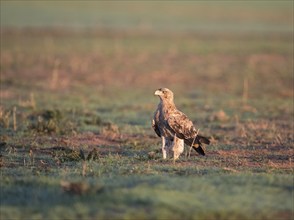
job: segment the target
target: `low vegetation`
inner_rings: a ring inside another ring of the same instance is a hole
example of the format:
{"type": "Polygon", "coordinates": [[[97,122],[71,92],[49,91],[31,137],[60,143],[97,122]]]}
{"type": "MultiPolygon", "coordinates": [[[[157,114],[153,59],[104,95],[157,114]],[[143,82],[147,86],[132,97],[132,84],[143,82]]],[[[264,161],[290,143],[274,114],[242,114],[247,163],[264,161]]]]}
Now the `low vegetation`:
{"type": "MultiPolygon", "coordinates": [[[[52,28],[4,28],[1,32],[1,64],[0,155],[1,178],[0,219],[231,219],[293,219],[293,68],[293,49],[292,33],[271,31],[246,34],[230,31],[184,33],[178,30],[166,32],[139,30],[120,31],[99,29],[74,31],[69,29],[63,30],[52,28]],[[188,148],[174,165],[172,159],[163,160],[160,148],[160,140],[151,128],[151,119],[158,101],[153,95],[154,91],[162,86],[171,88],[175,94],[175,103],[213,143],[205,148],[207,153],[205,157],[193,153],[187,158],[188,148]]],[[[254,16],[264,16],[256,10],[254,16]]]]}

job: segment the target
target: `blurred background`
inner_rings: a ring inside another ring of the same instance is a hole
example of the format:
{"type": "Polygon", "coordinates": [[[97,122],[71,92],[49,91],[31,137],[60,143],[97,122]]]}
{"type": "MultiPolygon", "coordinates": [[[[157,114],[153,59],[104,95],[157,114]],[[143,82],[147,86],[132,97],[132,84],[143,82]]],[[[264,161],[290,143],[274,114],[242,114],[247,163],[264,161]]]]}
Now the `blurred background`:
{"type": "Polygon", "coordinates": [[[40,106],[80,106],[80,103],[89,106],[94,102],[109,106],[115,103],[119,105],[134,105],[139,102],[154,105],[153,91],[159,87],[168,87],[178,93],[181,97],[188,96],[188,100],[215,103],[221,100],[215,97],[239,99],[247,101],[272,100],[273,97],[286,100],[293,98],[293,1],[239,1],[235,2],[219,1],[204,2],[200,1],[150,1],[109,1],[1,1],[1,97],[6,106],[16,105],[12,100],[27,100],[33,94],[40,106]]]}
{"type": "Polygon", "coordinates": [[[267,31],[272,32],[292,32],[292,5],[291,1],[257,1],[247,2],[241,1],[237,2],[217,1],[204,2],[198,1],[183,1],[185,2],[171,1],[167,2],[161,1],[154,2],[118,1],[45,1],[40,2],[36,1],[2,1],[1,6],[1,21],[3,27],[46,27],[75,28],[83,29],[90,28],[98,29],[105,28],[115,30],[158,31],[163,32],[167,31],[176,32],[190,32],[209,31],[216,32],[232,31],[236,32],[240,31],[259,32],[267,31]]]}

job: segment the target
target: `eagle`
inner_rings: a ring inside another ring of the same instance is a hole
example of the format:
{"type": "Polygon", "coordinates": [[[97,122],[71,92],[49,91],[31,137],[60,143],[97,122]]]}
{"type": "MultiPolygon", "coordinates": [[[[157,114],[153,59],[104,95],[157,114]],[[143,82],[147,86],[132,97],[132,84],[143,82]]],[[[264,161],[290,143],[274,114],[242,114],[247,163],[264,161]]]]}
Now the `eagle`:
{"type": "Polygon", "coordinates": [[[174,101],[174,96],[172,91],[167,88],[161,88],[155,91],[154,95],[159,96],[160,101],[154,115],[152,122],[152,126],[155,132],[162,140],[162,148],[163,158],[166,159],[172,152],[174,160],[178,159],[181,154],[184,150],[184,144],[185,144],[191,147],[198,153],[204,156],[205,154],[202,144],[210,144],[210,140],[206,137],[199,135],[198,132],[194,126],[192,121],[183,113],[176,108],[174,101]]]}

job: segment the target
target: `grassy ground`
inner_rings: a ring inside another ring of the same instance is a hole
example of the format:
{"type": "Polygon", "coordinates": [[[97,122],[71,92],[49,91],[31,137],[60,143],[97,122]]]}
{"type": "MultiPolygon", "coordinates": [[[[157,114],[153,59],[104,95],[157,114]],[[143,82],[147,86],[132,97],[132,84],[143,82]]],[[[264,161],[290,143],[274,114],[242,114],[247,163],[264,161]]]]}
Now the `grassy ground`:
{"type": "MultiPolygon", "coordinates": [[[[232,219],[293,219],[293,27],[291,23],[291,4],[286,2],[278,4],[271,1],[270,5],[259,2],[252,5],[220,5],[216,8],[209,4],[196,5],[190,3],[177,10],[176,1],[167,6],[155,7],[146,3],[147,9],[138,4],[132,10],[131,3],[125,4],[117,18],[101,11],[117,11],[118,6],[103,3],[98,17],[90,9],[92,5],[75,5],[67,16],[80,22],[77,26],[93,23],[97,18],[101,23],[98,29],[80,29],[44,27],[45,21],[54,26],[57,19],[67,25],[60,12],[55,9],[55,17],[28,18],[22,20],[22,13],[34,11],[38,7],[40,15],[45,3],[33,3],[20,7],[5,1],[6,14],[1,12],[1,22],[6,28],[1,28],[1,105],[0,113],[1,219],[232,219]],[[158,102],[153,94],[156,89],[164,86],[174,90],[176,105],[193,120],[202,133],[210,137],[213,143],[206,148],[207,156],[201,157],[192,152],[190,159],[186,156],[188,149],[175,164],[171,160],[163,160],[160,150],[160,140],[151,129],[151,119],[158,102]],[[157,14],[160,8],[167,13],[148,20],[149,13],[157,14]],[[137,22],[139,18],[156,23],[151,27],[137,22]],[[193,26],[192,19],[207,22],[202,26],[193,26]],[[75,7],[81,7],[79,17],[73,16],[75,7]],[[205,11],[214,11],[214,16],[208,17],[205,11]],[[86,12],[93,13],[87,20],[86,12]],[[241,7],[245,12],[235,13],[241,7]],[[26,24],[32,24],[33,28],[27,28],[26,24]],[[121,29],[125,25],[129,28],[121,29]]],[[[63,9],[68,11],[66,2],[63,9]]]]}

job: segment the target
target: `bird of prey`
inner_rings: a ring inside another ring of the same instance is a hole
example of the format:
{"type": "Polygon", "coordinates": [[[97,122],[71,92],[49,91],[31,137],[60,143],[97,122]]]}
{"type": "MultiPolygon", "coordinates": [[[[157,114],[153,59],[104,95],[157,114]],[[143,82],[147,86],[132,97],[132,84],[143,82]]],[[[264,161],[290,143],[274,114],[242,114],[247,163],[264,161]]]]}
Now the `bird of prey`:
{"type": "Polygon", "coordinates": [[[152,122],[152,126],[157,135],[162,138],[162,148],[163,158],[166,159],[170,153],[173,153],[174,160],[178,159],[181,154],[184,150],[184,144],[188,145],[201,155],[205,155],[204,149],[202,148],[202,144],[208,144],[210,143],[209,139],[205,137],[198,134],[198,132],[194,126],[192,121],[183,113],[177,109],[174,103],[174,96],[172,91],[166,88],[161,88],[155,91],[155,95],[160,97],[160,101],[154,115],[152,122]]]}

